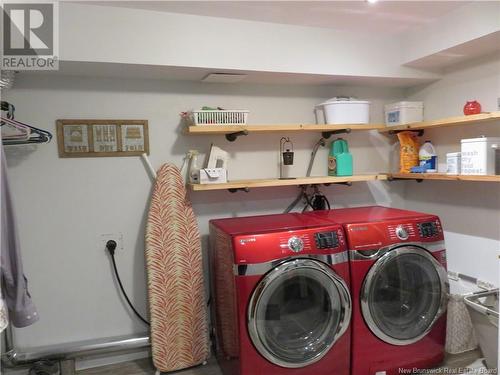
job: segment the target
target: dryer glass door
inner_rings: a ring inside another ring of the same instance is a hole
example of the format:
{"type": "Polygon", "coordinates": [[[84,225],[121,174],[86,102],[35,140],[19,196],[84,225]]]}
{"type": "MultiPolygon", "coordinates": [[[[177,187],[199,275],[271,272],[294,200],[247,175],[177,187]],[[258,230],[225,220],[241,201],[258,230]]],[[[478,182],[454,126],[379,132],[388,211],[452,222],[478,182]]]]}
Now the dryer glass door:
{"type": "Polygon", "coordinates": [[[253,343],[259,353],[271,362],[282,367],[293,368],[304,367],[317,361],[325,355],[348,327],[351,314],[351,301],[346,284],[325,264],[309,259],[295,259],[284,263],[275,268],[266,275],[257,286],[251,298],[248,311],[248,330],[253,343]]]}
{"type": "Polygon", "coordinates": [[[433,325],[445,310],[448,285],[446,272],[430,253],[424,249],[414,246],[404,246],[392,250],[383,255],[372,267],[366,276],[361,293],[361,304],[363,316],[367,324],[375,335],[386,342],[396,345],[406,345],[418,341],[428,333],[433,325]]]}

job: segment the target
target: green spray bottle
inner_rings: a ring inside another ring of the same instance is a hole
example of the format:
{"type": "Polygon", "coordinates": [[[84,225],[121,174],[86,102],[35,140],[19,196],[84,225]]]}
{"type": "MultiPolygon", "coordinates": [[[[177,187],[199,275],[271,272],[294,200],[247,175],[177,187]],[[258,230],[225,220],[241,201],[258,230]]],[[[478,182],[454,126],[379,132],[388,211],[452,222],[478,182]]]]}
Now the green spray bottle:
{"type": "Polygon", "coordinates": [[[346,140],[341,138],[334,140],[331,144],[330,151],[328,159],[328,176],[352,176],[353,172],[353,160],[352,155],[349,151],[348,144],[346,140]]]}

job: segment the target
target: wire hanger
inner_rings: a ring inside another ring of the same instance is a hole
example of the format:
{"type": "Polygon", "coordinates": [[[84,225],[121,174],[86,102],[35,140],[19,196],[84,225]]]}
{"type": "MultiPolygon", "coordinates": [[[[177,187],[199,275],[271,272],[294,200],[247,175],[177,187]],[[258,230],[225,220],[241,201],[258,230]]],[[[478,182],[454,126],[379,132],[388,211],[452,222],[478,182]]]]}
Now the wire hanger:
{"type": "Polygon", "coordinates": [[[6,117],[1,116],[1,126],[8,125],[19,132],[12,134],[2,135],[2,143],[5,145],[18,145],[38,143],[46,143],[50,142],[52,138],[52,134],[49,132],[27,124],[14,120],[15,107],[11,103],[1,101],[1,110],[7,112],[6,117]]]}
{"type": "MultiPolygon", "coordinates": [[[[1,101],[1,110],[7,112],[7,118],[12,119],[14,119],[14,115],[15,109],[14,105],[5,101],[1,101]]],[[[3,126],[3,121],[2,124],[3,126]]]]}

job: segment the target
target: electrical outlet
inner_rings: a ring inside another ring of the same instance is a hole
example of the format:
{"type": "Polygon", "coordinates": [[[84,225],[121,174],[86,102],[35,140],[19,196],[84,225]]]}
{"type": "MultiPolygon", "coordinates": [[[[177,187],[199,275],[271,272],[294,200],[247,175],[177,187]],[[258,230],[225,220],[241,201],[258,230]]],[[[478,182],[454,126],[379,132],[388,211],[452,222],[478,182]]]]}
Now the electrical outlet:
{"type": "Polygon", "coordinates": [[[99,250],[105,250],[107,241],[112,240],[116,241],[117,244],[116,251],[122,251],[123,249],[123,234],[119,232],[115,233],[111,233],[101,234],[99,237],[99,242],[98,244],[99,250]]]}

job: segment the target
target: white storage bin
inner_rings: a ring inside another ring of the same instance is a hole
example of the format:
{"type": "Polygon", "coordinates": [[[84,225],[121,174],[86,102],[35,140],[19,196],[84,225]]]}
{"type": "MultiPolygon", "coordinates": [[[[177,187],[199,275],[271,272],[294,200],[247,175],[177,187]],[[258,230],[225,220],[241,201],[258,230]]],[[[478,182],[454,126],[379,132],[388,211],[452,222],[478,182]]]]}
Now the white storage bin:
{"type": "Polygon", "coordinates": [[[490,372],[496,374],[498,370],[499,346],[498,339],[499,317],[499,289],[473,293],[472,295],[465,296],[464,300],[469,310],[472,322],[473,323],[481,350],[485,358],[486,365],[490,369],[497,370],[490,372]]]}
{"type": "Polygon", "coordinates": [[[500,137],[480,137],[482,138],[464,139],[461,140],[461,174],[468,175],[495,175],[495,165],[500,165],[500,152],[495,152],[500,146],[500,137]]]}
{"type": "Polygon", "coordinates": [[[447,166],[446,173],[452,175],[457,175],[461,173],[461,154],[460,152],[457,152],[453,153],[447,153],[446,156],[447,163],[446,166],[447,166]]]}
{"type": "Polygon", "coordinates": [[[193,111],[193,120],[195,125],[246,125],[249,112],[248,110],[201,110],[199,111],[193,111]]]}
{"type": "Polygon", "coordinates": [[[423,102],[417,102],[403,101],[401,102],[385,105],[385,122],[387,126],[394,126],[411,123],[423,121],[423,102]]]}
{"type": "Polygon", "coordinates": [[[333,98],[325,102],[317,105],[315,109],[322,109],[324,116],[325,124],[365,124],[369,123],[369,118],[370,102],[350,99],[346,98],[333,98]]]}

